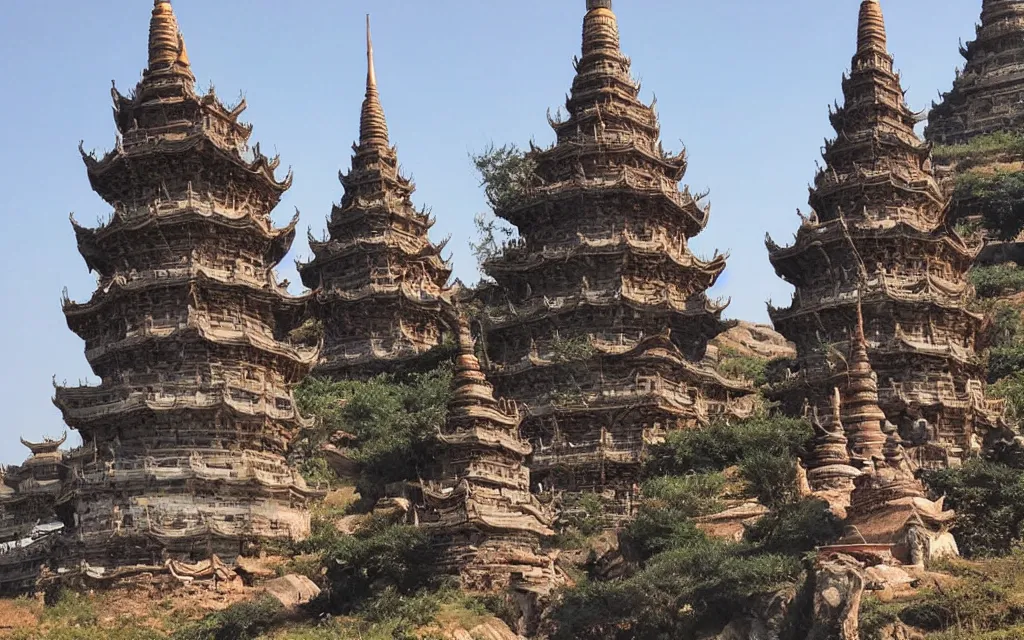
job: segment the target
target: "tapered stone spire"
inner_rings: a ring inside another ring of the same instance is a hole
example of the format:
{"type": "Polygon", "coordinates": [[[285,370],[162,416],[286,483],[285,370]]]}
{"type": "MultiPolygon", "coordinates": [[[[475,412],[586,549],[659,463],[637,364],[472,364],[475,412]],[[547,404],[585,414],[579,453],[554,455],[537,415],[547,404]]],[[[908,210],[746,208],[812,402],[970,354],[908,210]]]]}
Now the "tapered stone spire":
{"type": "Polygon", "coordinates": [[[848,380],[843,404],[842,421],[848,435],[850,449],[855,457],[868,462],[876,458],[882,458],[886,437],[882,428],[886,420],[885,414],[879,406],[877,380],[872,370],[868,354],[862,309],[858,304],[856,330],[852,341],[848,365],[848,380]]]}
{"type": "Polygon", "coordinates": [[[193,78],[184,39],[180,31],[177,19],[169,0],[155,0],[150,24],[149,43],[148,73],[162,72],[170,70],[193,78]]]}
{"type": "Polygon", "coordinates": [[[858,29],[858,54],[870,51],[887,52],[887,40],[884,19],[879,0],[864,0],[861,5],[858,29]]]}
{"type": "Polygon", "coordinates": [[[365,99],[363,103],[360,124],[360,146],[365,147],[381,147],[386,148],[389,144],[389,135],[384,111],[381,104],[378,91],[370,26],[370,16],[366,15],[366,26],[367,62],[368,67],[365,99]]]}

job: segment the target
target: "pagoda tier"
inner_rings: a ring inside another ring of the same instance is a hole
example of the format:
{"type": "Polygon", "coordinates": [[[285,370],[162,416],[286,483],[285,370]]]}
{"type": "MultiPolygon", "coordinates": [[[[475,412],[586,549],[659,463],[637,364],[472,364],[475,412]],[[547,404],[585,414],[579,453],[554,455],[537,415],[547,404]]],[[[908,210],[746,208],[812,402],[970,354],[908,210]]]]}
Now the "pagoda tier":
{"type": "Polygon", "coordinates": [[[513,402],[497,401],[475,355],[475,346],[465,316],[458,319],[460,352],[457,360],[446,426],[438,436],[444,451],[431,479],[422,484],[422,503],[418,511],[418,522],[433,534],[439,551],[442,570],[460,575],[464,587],[475,592],[499,592],[510,588],[542,594],[548,594],[556,583],[553,557],[540,552],[541,539],[554,535],[543,509],[530,490],[530,470],[523,464],[532,447],[519,437],[520,416],[513,402]]]}
{"type": "Polygon", "coordinates": [[[798,357],[794,374],[775,390],[794,414],[807,399],[820,410],[827,410],[836,375],[845,373],[844,357],[856,343],[850,328],[857,326],[858,307],[863,310],[865,342],[877,380],[879,401],[888,419],[904,432],[928,432],[916,444],[937,444],[945,448],[944,460],[964,456],[976,434],[1001,426],[1001,404],[985,399],[981,384],[982,364],[974,351],[982,317],[967,310],[974,293],[965,276],[981,249],[964,241],[949,227],[947,203],[931,170],[930,147],[915,136],[914,127],[920,119],[905,104],[902,88],[887,49],[883,16],[877,0],[865,0],[861,5],[858,44],[850,75],[843,80],[845,104],[832,112],[831,119],[838,136],[824,147],[825,166],[817,175],[809,199],[814,212],[805,217],[792,246],[783,248],[767,238],[770,259],[778,275],[797,288],[789,308],[768,308],[777,329],[797,345],[798,357]]]}
{"type": "Polygon", "coordinates": [[[1024,0],[982,0],[981,24],[977,26],[977,38],[959,50],[967,62],[954,81],[952,90],[943,94],[940,104],[933,104],[925,134],[930,141],[946,145],[966,143],[977,136],[1000,132],[1019,132],[1024,126],[1024,105],[1020,97],[1024,87],[1024,0]]]}
{"type": "Polygon", "coordinates": [[[701,196],[679,188],[687,167],[686,152],[673,155],[661,148],[659,123],[653,106],[640,103],[638,83],[630,76],[630,61],[620,50],[617,20],[609,0],[589,0],[584,20],[582,56],[575,60],[576,74],[566,105],[567,115],[549,119],[557,140],[548,150],[531,146],[529,155],[536,168],[529,185],[516,201],[495,213],[518,228],[520,240],[483,266],[497,284],[482,292],[488,357],[494,382],[502,394],[526,405],[523,432],[530,437],[535,452],[531,463],[535,491],[599,491],[611,498],[608,515],[628,516],[632,510],[640,459],[651,434],[706,423],[715,417],[745,415],[752,406],[749,383],[723,380],[704,361],[709,341],[728,326],[719,318],[725,305],[708,299],[706,293],[726,267],[724,255],[705,261],[694,256],[687,242],[704,229],[710,213],[701,196]]]}
{"type": "Polygon", "coordinates": [[[208,558],[212,552],[229,561],[260,539],[301,538],[308,533],[309,517],[304,505],[312,492],[285,460],[292,434],[309,423],[296,412],[292,389],[316,365],[319,349],[290,344],[286,336],[303,321],[309,297],[291,297],[272,272],[293,243],[297,218],[279,230],[269,216],[292,179],[280,181],[273,175],[278,164],[247,145],[252,129],[237,120],[245,107],[225,108],[212,93],[199,96],[174,12],[167,0],[155,0],[151,23],[148,68],[130,97],[113,91],[118,138],[116,148],[101,158],[83,153],[92,187],[114,210],[108,222],[93,230],[74,224],[80,252],[100,284],[88,303],[63,302],[68,326],[86,342],[86,358],[101,381],[98,387],[57,387],[55,401],[69,426],[80,431],[85,446],[71,456],[74,473],[62,499],[76,513],[71,559],[109,569],[131,565],[162,565],[167,556],[183,560],[208,558]]]}
{"type": "Polygon", "coordinates": [[[59,449],[67,437],[63,437],[59,440],[45,440],[41,443],[22,442],[33,454],[19,467],[0,467],[0,597],[10,597],[29,594],[35,591],[43,566],[52,559],[55,539],[65,527],[57,516],[57,504],[68,476],[68,467],[59,449]]]}
{"type": "Polygon", "coordinates": [[[444,342],[442,305],[452,268],[440,255],[445,243],[433,245],[427,235],[435,220],[424,210],[415,210],[411,200],[415,186],[401,175],[395,148],[390,145],[386,120],[379,100],[368,21],[367,28],[368,62],[367,90],[361,113],[360,142],[354,146],[351,172],[339,176],[345,191],[340,205],[334,205],[328,224],[328,237],[320,241],[310,237],[313,261],[297,266],[305,286],[316,290],[316,307],[324,327],[325,346],[317,373],[338,378],[367,378],[380,373],[394,373],[424,369],[435,359],[430,354],[444,342]]]}

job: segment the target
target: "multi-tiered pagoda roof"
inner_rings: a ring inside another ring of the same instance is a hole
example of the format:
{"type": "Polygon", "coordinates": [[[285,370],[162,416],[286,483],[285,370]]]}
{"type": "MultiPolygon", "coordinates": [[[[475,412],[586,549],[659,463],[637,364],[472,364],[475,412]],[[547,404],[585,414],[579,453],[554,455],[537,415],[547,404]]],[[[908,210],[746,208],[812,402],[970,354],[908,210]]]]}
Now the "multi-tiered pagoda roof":
{"type": "Polygon", "coordinates": [[[726,305],[709,299],[706,293],[726,267],[723,255],[705,261],[692,254],[687,242],[707,225],[710,208],[680,183],[688,166],[685,153],[668,154],[659,142],[660,128],[654,108],[639,101],[639,84],[630,76],[630,62],[620,49],[618,24],[609,0],[588,0],[583,30],[583,44],[564,118],[550,119],[557,142],[547,149],[532,148],[529,155],[536,168],[530,185],[512,204],[498,208],[497,215],[516,226],[521,240],[483,266],[498,285],[486,294],[487,351],[494,381],[502,394],[527,406],[523,429],[535,446],[531,466],[537,489],[602,491],[614,497],[610,515],[629,515],[641,456],[646,444],[668,430],[702,424],[718,416],[744,415],[753,406],[748,383],[724,379],[703,362],[709,340],[726,328],[719,316],[726,305]]]}
{"type": "Polygon", "coordinates": [[[328,222],[329,237],[319,241],[310,237],[314,260],[298,266],[304,285],[316,291],[317,312],[323,323],[325,346],[318,373],[340,378],[365,378],[383,372],[395,373],[425,368],[446,334],[441,317],[441,305],[452,269],[440,255],[444,245],[433,245],[427,234],[435,221],[427,211],[415,209],[411,199],[415,186],[401,174],[396,149],[390,144],[387,124],[379,96],[368,22],[367,27],[368,74],[365,99],[362,106],[359,143],[354,146],[351,172],[339,176],[345,191],[340,204],[334,206],[328,222]]]}
{"type": "Polygon", "coordinates": [[[948,224],[948,204],[931,170],[930,148],[913,131],[920,118],[908,108],[887,45],[882,10],[877,0],[865,0],[861,6],[857,49],[850,74],[842,80],[845,102],[830,113],[837,137],[824,146],[825,167],[819,171],[810,193],[811,215],[804,220],[792,246],[783,247],[768,239],[769,255],[778,275],[797,288],[790,307],[769,309],[776,328],[798,346],[797,374],[779,389],[794,412],[805,399],[824,409],[838,375],[844,374],[858,307],[863,307],[867,352],[876,375],[881,406],[889,420],[906,432],[918,433],[917,445],[930,444],[940,448],[928,454],[944,462],[964,455],[986,431],[1000,423],[1000,406],[985,399],[981,380],[982,368],[974,349],[982,317],[967,310],[974,291],[965,276],[980,248],[964,241],[948,224]]]}
{"type": "Polygon", "coordinates": [[[296,408],[291,388],[315,366],[319,349],[291,344],[285,336],[303,320],[308,298],[290,296],[274,277],[274,266],[288,253],[298,219],[284,228],[274,228],[270,214],[292,181],[274,176],[279,163],[248,144],[252,128],[238,121],[246,103],[228,108],[211,93],[199,95],[175,14],[168,0],[155,0],[150,28],[149,64],[135,90],[127,97],[113,90],[117,147],[102,157],[83,153],[92,187],[114,210],[108,222],[93,230],[74,223],[80,252],[100,283],[89,302],[63,301],[68,326],[85,340],[87,360],[101,381],[98,387],[57,388],[55,400],[67,423],[81,434],[85,446],[71,457],[77,476],[66,497],[77,511],[75,558],[100,567],[162,564],[165,557],[184,559],[216,553],[228,561],[259,539],[304,537],[310,519],[303,506],[311,491],[285,461],[291,435],[307,424],[296,408]]]}
{"type": "Polygon", "coordinates": [[[963,144],[979,136],[1000,132],[1019,132],[1024,126],[1024,101],[1020,98],[1024,90],[1024,0],[983,0],[981,22],[977,27],[977,39],[961,46],[960,50],[967,63],[954,81],[952,90],[943,94],[941,102],[933,106],[928,118],[926,137],[937,144],[963,144]]]}

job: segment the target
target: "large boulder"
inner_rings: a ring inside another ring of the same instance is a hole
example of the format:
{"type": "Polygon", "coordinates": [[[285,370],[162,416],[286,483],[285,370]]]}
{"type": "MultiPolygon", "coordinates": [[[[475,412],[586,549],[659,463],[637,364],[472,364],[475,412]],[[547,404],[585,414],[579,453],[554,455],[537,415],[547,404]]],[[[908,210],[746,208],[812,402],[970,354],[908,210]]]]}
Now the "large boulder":
{"type": "Polygon", "coordinates": [[[264,583],[263,590],[268,594],[279,600],[285,608],[294,608],[309,603],[320,595],[321,589],[307,577],[294,574],[290,574],[264,583]]]}
{"type": "Polygon", "coordinates": [[[711,345],[717,347],[722,353],[730,353],[743,357],[762,358],[768,360],[779,358],[796,358],[796,346],[768,325],[756,324],[740,320],[734,327],[718,335],[711,341],[711,345]]]}

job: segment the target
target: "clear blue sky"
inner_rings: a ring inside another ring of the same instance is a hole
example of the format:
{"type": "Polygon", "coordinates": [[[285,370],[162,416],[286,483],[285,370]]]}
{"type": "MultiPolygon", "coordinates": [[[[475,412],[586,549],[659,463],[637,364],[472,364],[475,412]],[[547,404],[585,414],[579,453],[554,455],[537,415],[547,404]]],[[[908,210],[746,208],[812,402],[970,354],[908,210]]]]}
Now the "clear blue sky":
{"type": "MultiPolygon", "coordinates": [[[[551,143],[544,110],[561,105],[573,75],[572,58],[579,50],[584,0],[393,0],[245,0],[173,0],[201,88],[213,82],[225,102],[244,92],[250,107],[244,118],[255,125],[254,140],[295,170],[295,183],[274,217],[284,223],[299,207],[303,225],[320,235],[332,202],[340,197],[337,170],[347,167],[364,87],[364,14],[372,12],[380,91],[402,164],[418,183],[416,202],[434,207],[437,241],[450,234],[457,275],[470,283],[477,279],[475,261],[466,243],[474,235],[472,218],[486,206],[468,155],[494,142],[551,143]]],[[[616,0],[624,51],[631,56],[646,100],[657,94],[665,147],[676,150],[683,140],[691,154],[687,182],[696,190],[711,189],[712,217],[708,229],[693,243],[698,253],[732,252],[727,272],[713,294],[732,297],[729,317],[766,321],[765,300],[786,303],[791,291],[771,270],[763,243],[765,231],[787,243],[798,226],[796,207],[806,210],[807,190],[823,140],[830,135],[826,106],[841,97],[840,80],[854,51],[858,0],[714,0],[616,0]]],[[[0,124],[4,148],[0,156],[0,192],[5,211],[0,251],[7,275],[0,287],[5,312],[0,318],[0,354],[4,358],[0,462],[19,463],[26,455],[16,438],[60,435],[64,424],[51,402],[51,377],[72,382],[90,375],[80,339],[67,329],[60,308],[60,292],[66,285],[73,300],[87,301],[96,284],[76,250],[68,212],[89,225],[109,210],[91,191],[76,145],[103,151],[114,145],[110,81],[127,94],[145,65],[150,0],[59,1],[5,2],[0,17],[0,124]]],[[[958,40],[972,38],[981,0],[883,0],[891,46],[913,109],[926,109],[938,90],[948,88],[959,63],[958,40]]],[[[294,260],[309,253],[303,232],[280,271],[295,284],[294,260]]]]}

